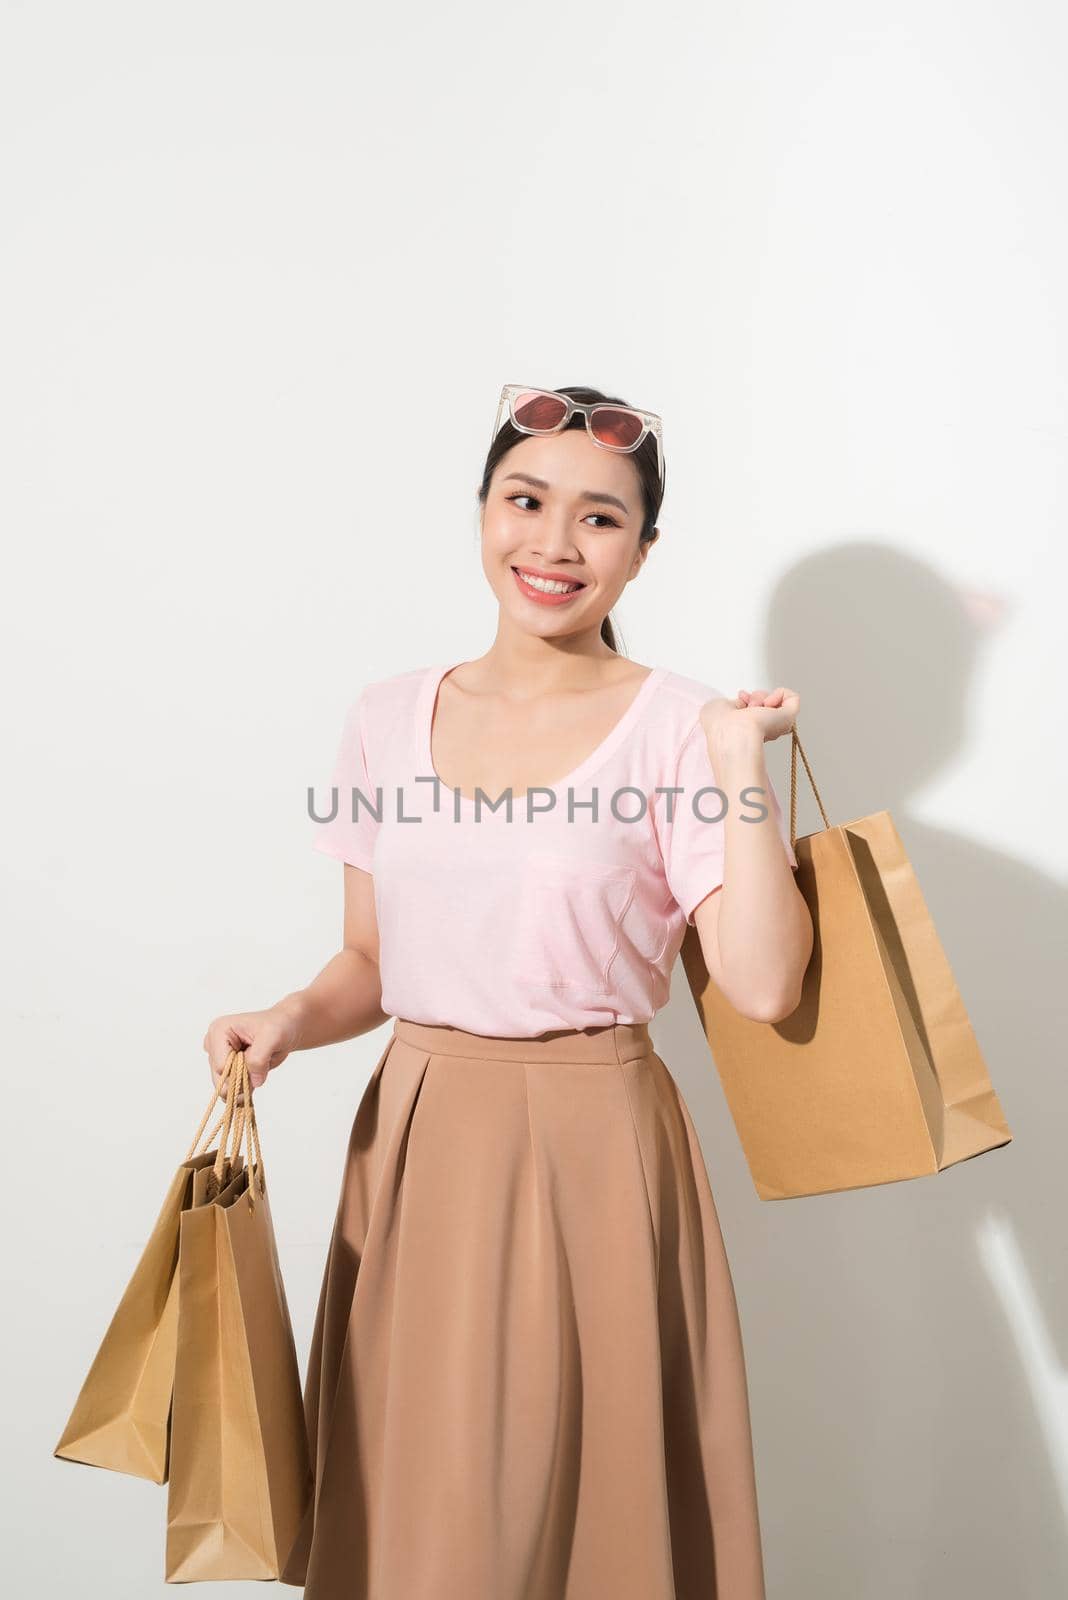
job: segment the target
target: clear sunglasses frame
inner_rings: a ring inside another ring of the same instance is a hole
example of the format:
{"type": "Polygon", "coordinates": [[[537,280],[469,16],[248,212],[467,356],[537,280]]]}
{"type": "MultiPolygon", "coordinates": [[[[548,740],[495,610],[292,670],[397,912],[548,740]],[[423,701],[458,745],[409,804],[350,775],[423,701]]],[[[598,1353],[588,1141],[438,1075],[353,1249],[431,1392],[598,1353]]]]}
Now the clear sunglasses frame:
{"type": "Polygon", "coordinates": [[[507,408],[511,425],[518,431],[529,435],[542,436],[561,432],[566,428],[575,412],[584,414],[588,436],[599,447],[621,453],[634,453],[650,432],[656,437],[658,469],[661,489],[664,481],[662,422],[658,415],[612,402],[581,403],[562,393],[527,385],[505,384],[501,392],[493,434],[495,439],[502,422],[502,412],[507,408]],[[592,414],[601,409],[622,412],[637,418],[642,426],[641,433],[631,446],[606,444],[594,436],[591,424],[592,414]],[[518,421],[515,415],[515,402],[522,394],[545,394],[564,402],[566,409],[561,421],[551,428],[530,428],[518,421]]]}

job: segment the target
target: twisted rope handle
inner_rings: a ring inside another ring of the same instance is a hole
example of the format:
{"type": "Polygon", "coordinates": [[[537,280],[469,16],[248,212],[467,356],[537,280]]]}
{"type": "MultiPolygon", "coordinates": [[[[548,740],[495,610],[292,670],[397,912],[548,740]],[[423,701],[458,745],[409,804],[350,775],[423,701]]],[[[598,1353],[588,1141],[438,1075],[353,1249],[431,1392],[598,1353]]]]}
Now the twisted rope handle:
{"type": "Polygon", "coordinates": [[[221,1187],[225,1166],[237,1156],[243,1135],[247,1138],[246,1168],[248,1173],[248,1197],[250,1211],[255,1209],[254,1190],[265,1191],[263,1163],[251,1083],[243,1050],[231,1050],[185,1159],[189,1159],[195,1154],[216,1102],[225,1094],[227,1107],[207,1139],[204,1148],[209,1148],[216,1134],[223,1128],[223,1135],[213,1172],[217,1185],[221,1187]],[[231,1131],[236,1126],[237,1134],[232,1151],[228,1150],[231,1131]],[[234,1116],[237,1094],[241,1094],[243,1103],[236,1117],[234,1116]]]}
{"type": "Polygon", "coordinates": [[[790,825],[790,837],[791,847],[795,847],[797,832],[796,826],[797,818],[797,756],[799,751],[809,780],[816,799],[825,829],[831,827],[809,764],[797,733],[796,724],[791,730],[790,825]]]}
{"type": "Polygon", "coordinates": [[[262,1155],[254,1106],[254,1097],[244,1052],[240,1050],[238,1057],[243,1099],[243,1129],[247,1134],[246,1171],[248,1176],[247,1193],[250,1212],[255,1210],[255,1191],[264,1192],[265,1184],[262,1155]]]}
{"type": "MultiPolygon", "coordinates": [[[[224,1095],[229,1079],[231,1068],[236,1058],[237,1052],[232,1050],[211,1096],[196,1134],[185,1159],[189,1160],[197,1153],[203,1132],[211,1115],[213,1108],[220,1097],[224,1095]]],[[[205,1141],[205,1149],[209,1148],[213,1139],[227,1120],[229,1113],[228,1106],[220,1119],[205,1141]]]]}
{"type": "Polygon", "coordinates": [[[245,1082],[242,1073],[244,1062],[243,1052],[231,1051],[224,1074],[227,1084],[226,1108],[222,1137],[213,1170],[216,1193],[223,1187],[239,1152],[249,1105],[248,1096],[243,1095],[243,1102],[239,1111],[236,1104],[238,1095],[243,1093],[245,1082]],[[235,1131],[233,1148],[230,1149],[231,1130],[235,1131]]]}
{"type": "Polygon", "coordinates": [[[215,1136],[224,1125],[228,1125],[232,1113],[227,1096],[231,1071],[238,1053],[232,1049],[206,1108],[199,1127],[186,1158],[190,1159],[196,1152],[213,1107],[219,1098],[224,1099],[224,1110],[218,1122],[204,1141],[205,1148],[209,1147],[215,1136]]]}

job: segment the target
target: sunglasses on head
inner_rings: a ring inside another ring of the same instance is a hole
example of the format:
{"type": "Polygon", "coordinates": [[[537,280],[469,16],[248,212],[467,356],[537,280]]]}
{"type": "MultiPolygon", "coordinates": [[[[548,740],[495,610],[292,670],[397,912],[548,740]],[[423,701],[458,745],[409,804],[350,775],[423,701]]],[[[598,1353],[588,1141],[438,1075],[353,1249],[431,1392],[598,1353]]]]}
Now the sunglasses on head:
{"type": "Polygon", "coordinates": [[[502,388],[494,430],[494,438],[500,428],[502,412],[506,406],[512,426],[523,434],[548,435],[562,431],[575,413],[583,414],[590,439],[600,447],[628,454],[637,449],[649,433],[656,435],[659,481],[663,488],[664,472],[661,418],[655,414],[608,402],[583,404],[562,393],[509,384],[502,388]]]}

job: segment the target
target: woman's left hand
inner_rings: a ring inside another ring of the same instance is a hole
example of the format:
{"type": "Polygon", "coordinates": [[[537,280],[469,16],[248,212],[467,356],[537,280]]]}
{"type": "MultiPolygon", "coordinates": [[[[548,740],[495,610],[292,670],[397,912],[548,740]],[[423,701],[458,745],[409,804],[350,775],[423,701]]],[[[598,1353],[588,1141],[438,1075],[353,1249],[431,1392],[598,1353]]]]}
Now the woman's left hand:
{"type": "Polygon", "coordinates": [[[800,698],[798,693],[784,686],[769,690],[740,690],[736,699],[722,697],[709,701],[702,707],[701,720],[709,737],[729,732],[732,726],[757,728],[764,743],[781,737],[793,729],[799,710],[800,698]]]}

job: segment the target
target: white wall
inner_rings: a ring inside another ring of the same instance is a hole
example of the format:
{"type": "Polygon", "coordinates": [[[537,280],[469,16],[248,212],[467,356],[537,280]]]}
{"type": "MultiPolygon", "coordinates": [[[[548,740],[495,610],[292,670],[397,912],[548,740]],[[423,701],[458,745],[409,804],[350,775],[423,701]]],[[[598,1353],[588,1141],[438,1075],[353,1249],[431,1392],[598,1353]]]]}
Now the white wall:
{"type": "MultiPolygon", "coordinates": [[[[698,1123],[734,1268],[748,1356],[770,1595],[791,1600],[1052,1597],[1068,1580],[1064,1127],[1064,690],[1059,652],[1068,489],[1065,12],[1050,4],[590,5],[403,7],[76,3],[6,4],[0,20],[5,756],[5,1050],[7,1063],[5,1575],[16,1592],[124,1598],[162,1592],[163,1490],[52,1460],[51,1448],[210,1090],[202,1033],[217,1012],[264,1005],[312,977],[337,946],[341,871],[310,848],[304,788],[325,778],[346,703],[365,680],[487,648],[496,616],[479,564],[474,496],[502,381],[596,384],[664,414],[669,478],[661,541],[618,618],[628,653],[734,689],[787,682],[802,692],[799,729],[833,822],[889,807],[911,853],[990,1063],[1015,1143],[932,1179],[778,1205],[757,1201],[682,977],[654,1029],[698,1123]]],[[[288,1061],[257,1101],[284,1267],[303,1362],[351,1118],[384,1034],[288,1061]]],[[[805,794],[800,831],[820,824],[805,794]]]]}

